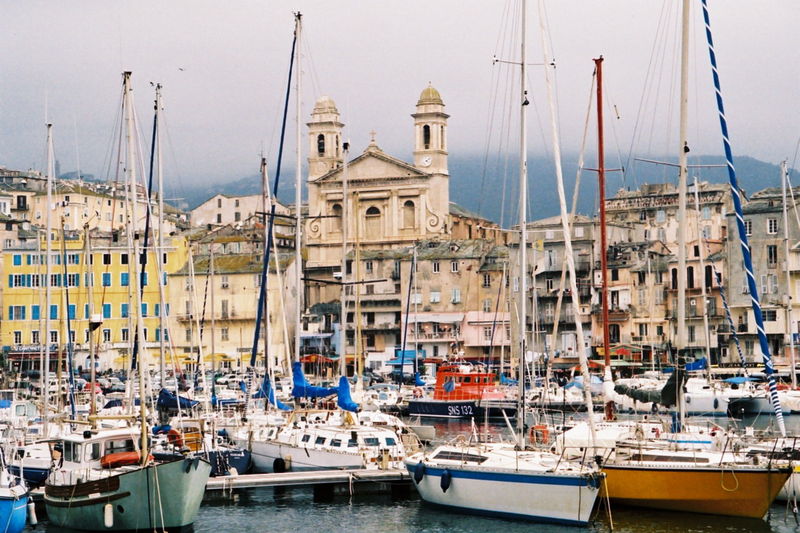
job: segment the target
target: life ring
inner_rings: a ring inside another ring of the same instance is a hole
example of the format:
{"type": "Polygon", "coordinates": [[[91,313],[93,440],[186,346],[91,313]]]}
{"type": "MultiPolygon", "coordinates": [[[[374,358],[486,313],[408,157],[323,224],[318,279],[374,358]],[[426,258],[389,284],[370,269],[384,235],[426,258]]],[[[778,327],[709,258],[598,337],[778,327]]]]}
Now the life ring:
{"type": "Polygon", "coordinates": [[[418,388],[413,389],[413,397],[416,398],[421,398],[423,394],[423,392],[421,388],[417,387],[418,388]]]}
{"type": "MultiPolygon", "coordinates": [[[[101,457],[100,462],[102,468],[113,468],[123,466],[136,465],[140,463],[141,455],[139,451],[134,451],[130,452],[120,452],[108,454],[101,457]]],[[[153,456],[149,454],[148,461],[153,460],[153,456]]]]}
{"type": "Polygon", "coordinates": [[[530,439],[533,444],[539,442],[547,444],[549,440],[549,429],[547,425],[536,425],[531,428],[530,433],[530,439]]]}
{"type": "Polygon", "coordinates": [[[183,436],[179,431],[173,428],[167,432],[167,436],[169,443],[179,448],[182,448],[184,444],[183,436]]]}

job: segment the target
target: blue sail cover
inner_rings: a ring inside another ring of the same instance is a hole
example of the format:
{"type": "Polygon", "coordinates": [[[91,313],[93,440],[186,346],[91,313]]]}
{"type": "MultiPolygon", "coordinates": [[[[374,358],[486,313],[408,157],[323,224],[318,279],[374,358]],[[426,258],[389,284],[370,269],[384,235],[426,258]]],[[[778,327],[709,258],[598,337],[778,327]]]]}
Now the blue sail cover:
{"type": "Polygon", "coordinates": [[[293,384],[292,396],[295,398],[314,398],[325,397],[337,394],[338,389],[324,387],[314,386],[309,383],[305,377],[302,369],[302,365],[298,360],[292,364],[293,384]]]}
{"type": "Polygon", "coordinates": [[[160,390],[157,402],[157,407],[163,409],[188,409],[195,406],[200,402],[177,396],[165,389],[160,390]]]}
{"type": "Polygon", "coordinates": [[[707,368],[707,358],[703,357],[685,365],[685,371],[692,371],[703,370],[707,368]]]}
{"type": "Polygon", "coordinates": [[[353,401],[350,392],[349,382],[345,376],[341,376],[339,382],[337,403],[338,407],[344,410],[352,412],[357,412],[359,408],[358,404],[353,401]]]}
{"type": "Polygon", "coordinates": [[[252,395],[253,399],[258,399],[267,398],[268,402],[273,405],[282,410],[288,411],[292,410],[292,407],[285,404],[275,398],[275,392],[267,375],[265,375],[262,383],[257,392],[252,395]]]}
{"type": "Polygon", "coordinates": [[[415,375],[415,386],[425,386],[426,384],[421,378],[419,372],[416,372],[415,375]]]}

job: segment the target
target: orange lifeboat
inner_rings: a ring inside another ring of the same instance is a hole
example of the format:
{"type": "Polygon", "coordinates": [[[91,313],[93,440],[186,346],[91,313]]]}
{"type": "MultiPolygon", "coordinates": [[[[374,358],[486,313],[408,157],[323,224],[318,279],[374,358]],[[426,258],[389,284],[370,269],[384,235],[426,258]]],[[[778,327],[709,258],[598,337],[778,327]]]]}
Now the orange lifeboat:
{"type": "MultiPolygon", "coordinates": [[[[140,463],[141,457],[140,452],[134,451],[129,452],[120,452],[108,454],[100,458],[101,468],[112,468],[124,466],[136,465],[140,463]]],[[[153,455],[148,455],[148,462],[153,460],[153,455]]]]}

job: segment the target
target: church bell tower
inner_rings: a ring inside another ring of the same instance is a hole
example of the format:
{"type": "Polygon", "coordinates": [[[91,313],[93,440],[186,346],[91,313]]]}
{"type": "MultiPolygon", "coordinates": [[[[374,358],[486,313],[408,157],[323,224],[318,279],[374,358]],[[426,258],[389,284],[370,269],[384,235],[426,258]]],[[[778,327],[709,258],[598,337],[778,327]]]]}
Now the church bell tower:
{"type": "Polygon", "coordinates": [[[308,174],[308,180],[313,180],[342,165],[342,156],[343,158],[341,132],[343,125],[340,121],[340,116],[334,101],[329,96],[322,96],[317,100],[311,115],[311,121],[307,123],[309,139],[308,174]]]}
{"type": "Polygon", "coordinates": [[[448,175],[447,155],[447,120],[449,116],[444,111],[444,104],[439,92],[429,84],[422,92],[416,105],[416,112],[411,115],[414,119],[415,133],[414,166],[429,173],[448,175]]]}

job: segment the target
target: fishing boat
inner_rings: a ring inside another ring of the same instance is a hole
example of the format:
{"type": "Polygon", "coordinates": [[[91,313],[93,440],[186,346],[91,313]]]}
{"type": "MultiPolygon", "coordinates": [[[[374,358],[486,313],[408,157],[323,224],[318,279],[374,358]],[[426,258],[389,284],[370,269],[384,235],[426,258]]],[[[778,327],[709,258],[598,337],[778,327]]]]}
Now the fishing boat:
{"type": "Polygon", "coordinates": [[[498,411],[503,410],[510,416],[516,412],[516,401],[508,401],[505,392],[496,385],[496,374],[487,370],[481,365],[454,362],[441,365],[437,370],[435,388],[431,397],[424,398],[422,388],[415,389],[416,393],[408,402],[408,411],[410,416],[423,416],[445,418],[467,418],[483,416],[487,408],[491,409],[489,415],[501,415],[498,411]]]}
{"type": "Polygon", "coordinates": [[[142,461],[142,451],[136,445],[139,432],[138,428],[89,431],[61,438],[60,466],[53,471],[45,486],[44,502],[50,522],[60,527],[92,531],[125,531],[181,528],[192,524],[197,514],[211,469],[210,464],[198,457],[158,462],[147,456],[142,461]]]}

